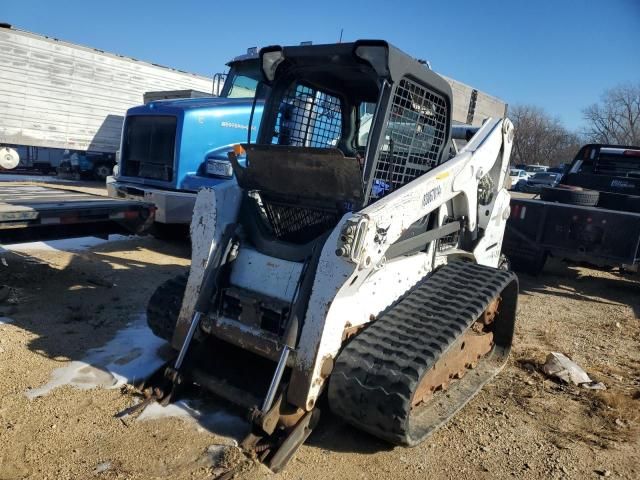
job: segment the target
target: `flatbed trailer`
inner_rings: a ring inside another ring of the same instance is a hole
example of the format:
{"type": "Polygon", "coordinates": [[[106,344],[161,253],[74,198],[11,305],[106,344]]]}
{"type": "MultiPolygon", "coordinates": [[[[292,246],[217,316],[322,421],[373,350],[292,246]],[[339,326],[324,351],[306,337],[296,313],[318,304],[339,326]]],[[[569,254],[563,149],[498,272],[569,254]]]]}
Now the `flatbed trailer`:
{"type": "Polygon", "coordinates": [[[106,237],[110,234],[139,234],[145,232],[153,222],[155,208],[151,203],[115,199],[76,191],[37,185],[3,185],[0,189],[0,244],[7,244],[88,236],[106,237]]]}
{"type": "Polygon", "coordinates": [[[620,211],[583,206],[562,204],[534,199],[511,199],[511,213],[505,233],[504,250],[515,269],[537,275],[541,271],[548,256],[599,266],[632,266],[640,263],[640,213],[620,211]]]}

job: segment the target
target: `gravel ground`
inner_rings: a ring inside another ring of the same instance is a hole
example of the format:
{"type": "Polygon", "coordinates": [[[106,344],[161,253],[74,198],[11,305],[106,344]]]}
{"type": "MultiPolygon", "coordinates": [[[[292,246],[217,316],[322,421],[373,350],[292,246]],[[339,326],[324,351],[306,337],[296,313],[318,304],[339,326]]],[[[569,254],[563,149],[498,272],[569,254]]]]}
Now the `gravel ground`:
{"type": "Polygon", "coordinates": [[[75,252],[41,249],[0,253],[8,265],[0,264],[0,284],[11,285],[10,295],[0,303],[0,479],[210,479],[230,465],[238,467],[237,478],[325,479],[502,478],[640,478],[640,356],[638,348],[640,337],[640,278],[551,263],[540,278],[522,276],[514,350],[506,369],[451,421],[424,444],[412,449],[392,448],[340,422],[325,409],[319,427],[285,470],[274,477],[265,468],[245,460],[225,437],[199,427],[197,422],[172,417],[142,422],[115,419],[113,414],[132,404],[133,397],[127,388],[81,390],[67,385],[36,399],[27,398],[26,393],[47,383],[54,370],[86,357],[89,350],[103,348],[132,320],[140,317],[152,292],[163,281],[188,269],[188,247],[144,238],[105,243],[75,252]],[[608,389],[604,392],[560,385],[546,378],[539,369],[549,351],[565,352],[608,389]]]}

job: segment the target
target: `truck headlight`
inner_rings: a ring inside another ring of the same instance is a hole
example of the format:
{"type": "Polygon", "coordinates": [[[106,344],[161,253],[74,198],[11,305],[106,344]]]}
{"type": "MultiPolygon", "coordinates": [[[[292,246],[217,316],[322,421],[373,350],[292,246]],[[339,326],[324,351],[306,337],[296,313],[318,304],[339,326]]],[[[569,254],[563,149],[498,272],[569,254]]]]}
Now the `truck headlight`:
{"type": "Polygon", "coordinates": [[[206,172],[207,174],[225,178],[231,178],[233,175],[233,169],[230,161],[226,160],[211,159],[207,159],[206,164],[206,172]]]}

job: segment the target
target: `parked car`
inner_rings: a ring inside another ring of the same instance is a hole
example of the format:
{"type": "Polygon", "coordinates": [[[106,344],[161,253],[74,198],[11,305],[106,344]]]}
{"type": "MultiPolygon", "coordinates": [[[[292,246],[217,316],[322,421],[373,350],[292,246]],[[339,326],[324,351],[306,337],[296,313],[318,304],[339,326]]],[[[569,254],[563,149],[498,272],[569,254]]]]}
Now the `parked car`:
{"type": "Polygon", "coordinates": [[[568,168],[568,164],[563,163],[555,167],[551,167],[547,169],[547,172],[565,174],[568,168]]]}
{"type": "Polygon", "coordinates": [[[535,174],[524,183],[521,190],[527,193],[540,193],[542,187],[555,187],[559,182],[563,175],[559,173],[549,172],[540,172],[535,174]]]}
{"type": "Polygon", "coordinates": [[[519,190],[520,186],[521,186],[529,179],[529,175],[526,171],[522,169],[512,168],[509,173],[511,181],[510,189],[515,190],[519,190]]]}
{"type": "Polygon", "coordinates": [[[533,165],[526,165],[523,169],[531,175],[541,172],[546,172],[548,169],[548,167],[543,165],[535,164],[536,165],[531,164],[533,165]]]}

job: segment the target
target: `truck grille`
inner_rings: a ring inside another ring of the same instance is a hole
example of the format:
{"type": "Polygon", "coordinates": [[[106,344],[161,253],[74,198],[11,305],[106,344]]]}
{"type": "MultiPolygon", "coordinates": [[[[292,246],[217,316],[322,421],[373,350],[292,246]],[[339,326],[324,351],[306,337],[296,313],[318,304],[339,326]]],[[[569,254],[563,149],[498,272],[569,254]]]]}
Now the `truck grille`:
{"type": "Polygon", "coordinates": [[[145,115],[127,117],[123,133],[123,144],[121,156],[121,171],[124,176],[137,177],[165,181],[172,181],[174,173],[174,156],[177,118],[173,116],[145,115]]]}

